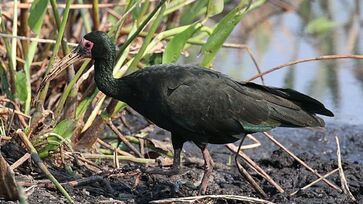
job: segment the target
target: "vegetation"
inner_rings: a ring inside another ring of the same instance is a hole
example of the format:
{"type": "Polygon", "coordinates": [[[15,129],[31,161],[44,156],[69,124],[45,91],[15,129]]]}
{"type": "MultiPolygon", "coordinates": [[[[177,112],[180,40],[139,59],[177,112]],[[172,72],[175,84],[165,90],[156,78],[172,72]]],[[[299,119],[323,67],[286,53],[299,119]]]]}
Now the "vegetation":
{"type": "MultiPolygon", "coordinates": [[[[2,3],[0,23],[2,37],[0,41],[0,81],[1,140],[11,140],[19,135],[33,157],[47,174],[52,177],[40,159],[50,157],[60,159],[60,162],[55,164],[71,170],[67,161],[80,156],[74,153],[83,148],[90,148],[96,144],[98,154],[92,154],[89,158],[108,158],[116,155],[115,165],[118,165],[118,159],[145,164],[155,162],[155,158],[144,158],[146,147],[162,155],[172,156],[171,151],[158,141],[144,138],[148,131],[129,131],[128,136],[114,124],[120,124],[125,127],[129,126],[124,121],[125,114],[132,112],[124,103],[108,98],[97,89],[92,78],[92,64],[90,60],[86,60],[81,64],[72,65],[62,76],[47,84],[40,83],[59,58],[67,54],[84,35],[92,30],[100,30],[108,32],[118,47],[118,59],[114,69],[114,76],[118,78],[152,64],[163,63],[175,63],[193,46],[199,46],[200,54],[200,65],[211,68],[218,52],[222,47],[247,48],[240,45],[226,43],[227,39],[244,16],[264,5],[267,0],[245,0],[237,1],[232,9],[226,9],[225,5],[232,2],[221,0],[169,0],[153,1],[135,0],[109,1],[114,3],[106,3],[96,0],[84,2],[80,0],[66,0],[64,5],[54,0],[34,0],[31,4],[26,0],[15,1],[2,3]]],[[[322,36],[338,25],[330,19],[318,16],[314,19],[306,19],[306,30],[309,34],[322,36]]],[[[300,7],[301,12],[309,12],[309,2],[300,7]]],[[[333,47],[327,47],[326,50],[331,51],[333,47]]],[[[70,200],[72,199],[64,192],[65,196],[70,200]]],[[[262,45],[256,49],[264,49],[262,45]]],[[[268,41],[268,37],[261,40],[268,41]]]]}

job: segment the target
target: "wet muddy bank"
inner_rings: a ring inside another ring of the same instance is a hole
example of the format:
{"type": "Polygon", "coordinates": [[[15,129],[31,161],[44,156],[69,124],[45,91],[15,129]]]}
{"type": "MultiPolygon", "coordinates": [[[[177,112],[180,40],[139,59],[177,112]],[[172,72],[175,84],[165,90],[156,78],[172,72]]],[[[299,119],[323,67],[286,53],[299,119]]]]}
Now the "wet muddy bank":
{"type": "MultiPolygon", "coordinates": [[[[182,174],[175,176],[141,175],[135,170],[137,166],[133,164],[126,164],[115,172],[110,165],[110,172],[104,172],[98,175],[101,179],[76,187],[66,186],[68,191],[77,203],[147,203],[152,200],[176,197],[195,196],[198,192],[198,187],[203,171],[203,162],[199,150],[192,144],[186,144],[183,153],[183,162],[182,174]],[[112,190],[107,187],[109,183],[112,190]]],[[[363,143],[360,139],[363,132],[359,126],[337,126],[329,124],[326,130],[300,129],[278,129],[272,132],[275,138],[296,154],[310,166],[323,175],[337,168],[335,135],[339,136],[342,153],[343,167],[352,194],[357,198],[358,202],[363,202],[363,165],[360,155],[363,151],[363,143]]],[[[269,196],[266,200],[278,203],[352,203],[351,199],[346,195],[340,193],[321,182],[292,196],[290,195],[318,178],[293,159],[262,135],[254,135],[261,143],[261,147],[244,151],[253,159],[284,189],[286,193],[278,193],[276,189],[258,174],[250,170],[251,174],[269,196]]],[[[228,194],[258,197],[258,195],[239,173],[234,164],[230,162],[233,155],[222,145],[210,145],[210,150],[216,164],[208,190],[208,194],[228,194]]],[[[66,203],[65,198],[54,189],[38,186],[30,187],[29,203],[66,203]]],[[[62,182],[95,176],[81,168],[75,168],[76,176],[71,177],[62,169],[52,168],[52,173],[62,182]]],[[[35,184],[46,177],[37,172],[36,167],[25,177],[35,184]]],[[[341,186],[338,172],[328,177],[330,181],[336,185],[341,186]]],[[[240,203],[232,200],[219,199],[214,203],[240,203]]],[[[167,133],[156,130],[159,136],[164,137],[167,133]]],[[[245,140],[247,144],[252,141],[245,140]]]]}

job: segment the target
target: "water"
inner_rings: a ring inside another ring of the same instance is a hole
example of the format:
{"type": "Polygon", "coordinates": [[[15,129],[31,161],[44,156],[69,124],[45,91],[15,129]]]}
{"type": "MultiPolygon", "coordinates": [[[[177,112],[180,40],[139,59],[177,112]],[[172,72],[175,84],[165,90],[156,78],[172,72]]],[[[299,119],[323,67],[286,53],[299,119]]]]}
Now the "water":
{"type": "MultiPolygon", "coordinates": [[[[349,32],[351,27],[350,23],[353,6],[353,1],[349,1],[345,9],[341,9],[342,1],[333,1],[331,8],[340,12],[333,12],[332,20],[337,24],[335,28],[323,35],[311,35],[306,33],[306,23],[300,16],[293,12],[288,13],[271,18],[267,24],[261,25],[254,30],[250,35],[246,43],[251,49],[262,71],[265,71],[275,66],[299,59],[308,58],[331,54],[359,54],[362,49],[363,45],[359,39],[363,37],[362,33],[358,34],[356,45],[351,53],[348,50],[349,32]]],[[[324,103],[326,107],[336,113],[334,118],[325,117],[326,123],[354,125],[363,124],[363,108],[361,103],[363,98],[363,68],[362,63],[358,60],[342,60],[317,61],[299,64],[292,67],[287,67],[272,73],[265,76],[265,84],[271,86],[292,88],[315,98],[324,103]]],[[[230,49],[223,48],[220,51],[214,63],[214,68],[228,75],[237,80],[246,80],[256,74],[256,69],[246,50],[230,49]]],[[[227,42],[242,43],[240,36],[244,36],[243,31],[238,25],[227,41],[227,42]]],[[[197,57],[188,57],[184,62],[195,63],[201,60],[197,57]]],[[[197,56],[201,48],[196,48],[190,55],[197,56]]],[[[313,4],[313,10],[318,10],[319,3],[313,4]]],[[[316,15],[324,16],[329,15],[321,11],[316,15]]],[[[261,83],[259,79],[254,82],[261,83]]]]}

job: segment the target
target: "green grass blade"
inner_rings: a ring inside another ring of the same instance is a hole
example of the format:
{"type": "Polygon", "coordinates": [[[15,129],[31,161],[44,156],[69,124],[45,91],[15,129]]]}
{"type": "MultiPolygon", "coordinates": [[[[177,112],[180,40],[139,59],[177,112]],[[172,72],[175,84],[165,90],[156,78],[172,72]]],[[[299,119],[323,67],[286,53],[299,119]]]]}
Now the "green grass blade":
{"type": "Polygon", "coordinates": [[[30,13],[28,20],[28,24],[31,29],[33,32],[38,34],[40,32],[41,26],[43,23],[44,14],[45,14],[49,0],[34,0],[31,6],[30,13]]]}
{"type": "MultiPolygon", "coordinates": [[[[87,9],[80,9],[81,14],[84,26],[86,33],[91,32],[92,28],[91,30],[91,24],[89,19],[91,19],[90,15],[89,14],[87,9]]],[[[78,2],[77,0],[78,4],[84,4],[83,0],[78,0],[78,2]]]]}
{"type": "Polygon", "coordinates": [[[166,47],[163,55],[162,62],[163,64],[174,63],[176,62],[180,55],[184,47],[188,40],[189,39],[191,38],[194,33],[200,29],[202,25],[199,23],[195,23],[190,25],[187,29],[174,36],[170,42],[168,43],[166,47]]]}
{"type": "MultiPolygon", "coordinates": [[[[56,23],[58,30],[60,29],[61,25],[61,21],[60,16],[58,12],[57,4],[56,0],[50,0],[51,5],[52,7],[53,13],[56,23]]],[[[64,40],[62,40],[62,47],[63,53],[68,54],[69,52],[69,48],[66,41],[64,40]]]]}
{"type": "Polygon", "coordinates": [[[155,19],[152,23],[149,31],[148,32],[147,36],[146,36],[142,45],[138,52],[138,53],[134,58],[130,66],[129,71],[135,70],[138,63],[139,63],[147,47],[155,33],[163,18],[163,13],[165,10],[166,6],[164,4],[159,11],[159,12],[155,19]]]}
{"type": "Polygon", "coordinates": [[[181,21],[180,19],[181,25],[183,25],[190,24],[198,17],[205,14],[206,10],[206,6],[208,2],[208,0],[199,0],[195,2],[191,7],[184,10],[181,16],[181,21]]]}
{"type": "Polygon", "coordinates": [[[202,52],[204,56],[201,65],[205,67],[210,67],[211,63],[215,58],[218,51],[221,47],[234,28],[244,15],[249,11],[258,7],[263,4],[266,0],[258,0],[253,3],[247,10],[245,9],[249,1],[241,1],[241,3],[226,15],[218,24],[204,46],[202,48],[202,52]]]}
{"type": "MultiPolygon", "coordinates": [[[[36,38],[39,38],[40,30],[43,23],[44,17],[47,7],[49,1],[47,0],[35,0],[32,4],[28,21],[29,26],[34,33],[36,34],[36,38]]],[[[30,67],[36,52],[37,44],[39,44],[35,41],[32,41],[29,48],[28,53],[25,60],[24,69],[26,77],[26,83],[27,97],[25,105],[25,114],[29,114],[31,103],[31,96],[30,67]]]]}
{"type": "MultiPolygon", "coordinates": [[[[57,54],[60,47],[61,41],[62,41],[65,28],[68,18],[70,7],[70,6],[73,1],[74,0],[67,0],[66,2],[66,6],[64,10],[63,17],[57,37],[55,46],[54,46],[52,55],[49,61],[48,68],[47,66],[46,73],[48,73],[53,65],[57,54]]],[[[40,104],[44,104],[45,96],[48,90],[49,82],[47,82],[47,85],[41,91],[40,97],[39,98],[39,102],[40,104]]]]}
{"type": "Polygon", "coordinates": [[[224,7],[224,0],[209,0],[208,3],[207,12],[207,16],[210,17],[211,17],[218,14],[222,12],[224,7]]]}
{"type": "Polygon", "coordinates": [[[56,120],[60,118],[61,116],[64,105],[68,96],[72,90],[72,86],[73,88],[76,82],[81,76],[83,72],[87,67],[89,63],[92,60],[88,59],[82,64],[82,65],[80,69],[77,72],[75,76],[69,83],[65,89],[63,93],[55,111],[55,116],[56,120]]]}
{"type": "Polygon", "coordinates": [[[18,71],[15,76],[16,88],[16,93],[17,97],[20,101],[21,104],[25,104],[25,103],[27,99],[27,93],[26,74],[22,71],[18,71]]]}

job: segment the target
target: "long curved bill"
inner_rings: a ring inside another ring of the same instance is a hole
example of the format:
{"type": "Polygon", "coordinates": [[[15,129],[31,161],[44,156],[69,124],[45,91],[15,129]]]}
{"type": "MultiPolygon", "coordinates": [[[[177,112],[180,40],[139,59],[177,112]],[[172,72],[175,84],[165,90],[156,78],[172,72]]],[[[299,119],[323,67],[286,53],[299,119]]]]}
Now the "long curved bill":
{"type": "Polygon", "coordinates": [[[42,81],[39,90],[43,89],[47,82],[52,80],[54,79],[63,71],[69,66],[78,61],[84,58],[79,52],[79,47],[77,47],[59,61],[54,64],[52,69],[42,81]]]}

